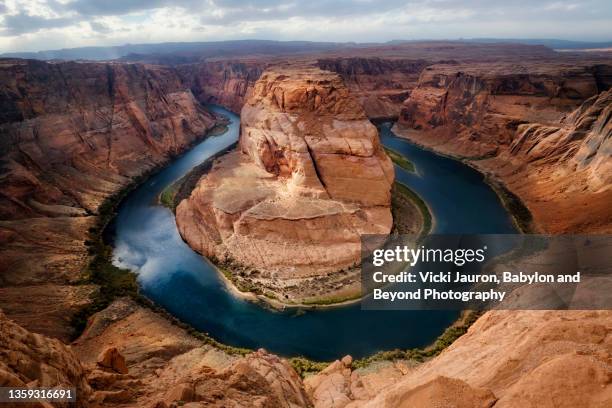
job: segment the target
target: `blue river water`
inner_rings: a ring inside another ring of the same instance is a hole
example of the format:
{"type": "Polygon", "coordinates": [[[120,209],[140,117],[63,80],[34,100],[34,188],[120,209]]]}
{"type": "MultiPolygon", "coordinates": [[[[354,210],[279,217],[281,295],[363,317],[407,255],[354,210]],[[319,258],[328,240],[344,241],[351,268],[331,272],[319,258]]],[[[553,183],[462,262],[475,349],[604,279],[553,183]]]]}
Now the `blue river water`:
{"type": "MultiPolygon", "coordinates": [[[[381,350],[427,346],[458,317],[457,311],[364,311],[359,304],[328,309],[278,312],[235,297],[227,289],[212,265],[183,242],[177,230],[173,213],[156,203],[158,195],[170,184],[184,175],[192,168],[217,152],[233,144],[239,136],[239,117],[219,106],[208,107],[230,118],[231,122],[227,133],[207,138],[153,176],[126,197],[122,202],[112,226],[115,264],[135,271],[143,294],[178,318],[223,343],[248,348],[263,348],[284,356],[302,356],[321,361],[331,360],[349,354],[357,358],[369,355],[381,350]]],[[[380,127],[382,143],[403,154],[415,164],[418,174],[410,174],[396,167],[397,178],[418,193],[428,204],[435,219],[435,233],[516,233],[511,220],[498,198],[479,173],[459,162],[431,153],[393,135],[388,123],[380,127]]]]}

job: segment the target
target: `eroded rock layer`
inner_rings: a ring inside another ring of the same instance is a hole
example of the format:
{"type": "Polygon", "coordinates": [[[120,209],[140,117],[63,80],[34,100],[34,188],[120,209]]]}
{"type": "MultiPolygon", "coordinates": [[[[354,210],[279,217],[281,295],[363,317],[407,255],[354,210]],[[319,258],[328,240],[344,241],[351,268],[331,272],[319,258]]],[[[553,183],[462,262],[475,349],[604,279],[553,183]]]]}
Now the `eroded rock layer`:
{"type": "MultiPolygon", "coordinates": [[[[71,346],[54,339],[30,332],[10,320],[0,311],[0,385],[8,387],[56,387],[71,388],[76,391],[77,403],[53,403],[59,407],[177,407],[188,403],[198,407],[237,407],[256,406],[274,408],[290,408],[307,407],[311,405],[300,378],[287,361],[262,350],[242,356],[230,354],[205,344],[171,323],[165,318],[126,299],[120,299],[111,304],[108,308],[94,315],[82,336],[71,346]]],[[[49,407],[52,405],[38,404],[33,406],[49,407]]]]}
{"type": "Polygon", "coordinates": [[[190,64],[179,65],[177,69],[185,84],[189,86],[197,99],[203,103],[215,103],[223,106],[239,114],[249,92],[268,64],[265,59],[255,60],[242,59],[244,60],[230,60],[212,61],[190,64]]]}
{"type": "Polygon", "coordinates": [[[342,78],[351,92],[361,103],[370,119],[398,119],[404,101],[409,96],[410,92],[417,84],[420,73],[430,62],[423,59],[410,59],[402,58],[388,59],[376,57],[355,57],[351,58],[321,58],[316,62],[320,68],[338,73],[342,78]]]}
{"type": "Polygon", "coordinates": [[[350,358],[335,362],[319,374],[305,379],[306,389],[316,408],[388,408],[448,406],[461,407],[525,407],[548,406],[575,408],[606,407],[612,403],[610,324],[612,320],[612,313],[607,311],[491,311],[482,316],[465,334],[435,358],[421,365],[412,365],[408,362],[380,363],[377,368],[351,369],[350,358]]]}
{"type": "Polygon", "coordinates": [[[75,309],[86,304],[95,289],[90,286],[74,286],[89,261],[85,240],[96,221],[96,214],[101,203],[137,177],[163,163],[201,137],[215,124],[215,119],[203,109],[172,69],[132,64],[62,62],[56,63],[22,60],[2,60],[0,66],[0,221],[0,304],[8,315],[31,329],[65,339],[71,337],[70,319],[75,309]],[[33,318],[43,307],[47,319],[33,318]],[[33,302],[22,302],[23,298],[33,298],[33,302]],[[39,303],[40,293],[48,293],[39,303]]]}
{"type": "Polygon", "coordinates": [[[555,233],[580,232],[612,232],[612,217],[608,207],[612,197],[612,170],[609,165],[611,153],[610,145],[610,86],[612,82],[612,65],[572,66],[558,64],[549,66],[524,65],[524,74],[515,73],[507,66],[490,65],[486,71],[483,66],[461,67],[441,65],[425,68],[418,84],[404,104],[400,121],[396,127],[397,133],[441,152],[465,158],[474,166],[505,184],[507,188],[522,199],[532,213],[534,221],[531,229],[555,233]]]}
{"type": "Polygon", "coordinates": [[[189,199],[183,201],[177,208],[177,222],[183,238],[199,252],[223,262],[232,262],[259,270],[257,278],[269,279],[273,277],[289,280],[325,275],[353,265],[359,260],[360,234],[386,234],[391,230],[390,191],[394,176],[393,166],[380,145],[376,128],[369,122],[360,104],[354,99],[337,75],[313,67],[268,70],[261,76],[241,113],[240,151],[229,154],[217,161],[208,175],[202,178],[189,199]]]}

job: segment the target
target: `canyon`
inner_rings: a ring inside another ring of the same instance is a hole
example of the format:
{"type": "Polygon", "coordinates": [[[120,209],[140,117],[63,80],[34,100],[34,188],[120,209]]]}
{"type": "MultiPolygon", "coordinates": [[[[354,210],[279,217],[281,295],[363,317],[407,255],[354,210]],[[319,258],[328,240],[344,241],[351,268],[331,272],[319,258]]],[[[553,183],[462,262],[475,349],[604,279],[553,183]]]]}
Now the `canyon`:
{"type": "Polygon", "coordinates": [[[70,319],[77,310],[89,303],[97,289],[92,285],[79,283],[90,260],[86,240],[96,227],[98,210],[105,200],[144,174],[151,171],[188,147],[216,124],[215,118],[204,110],[172,70],[160,67],[106,63],[84,63],[68,62],[55,64],[24,60],[7,60],[0,64],[2,104],[1,133],[2,170],[0,180],[0,243],[0,306],[8,316],[22,318],[28,328],[66,340],[71,336],[70,319]],[[45,319],[36,318],[39,313],[44,313],[45,319]]]}
{"type": "MultiPolygon", "coordinates": [[[[101,288],[81,278],[90,260],[86,241],[98,228],[100,205],[140,176],[155,170],[209,132],[219,120],[198,103],[217,102],[243,114],[240,150],[221,158],[177,210],[177,221],[186,240],[202,253],[222,259],[228,254],[249,263],[254,262],[243,242],[230,242],[235,214],[252,214],[238,223],[242,237],[286,238],[294,219],[337,216],[339,227],[360,221],[363,228],[390,231],[389,192],[393,176],[389,161],[377,145],[377,134],[368,119],[399,118],[395,133],[437,151],[463,159],[520,198],[532,216],[523,225],[530,230],[552,233],[610,233],[612,229],[610,163],[612,61],[604,56],[559,55],[543,47],[478,45],[418,44],[275,58],[252,57],[165,66],[135,63],[44,62],[12,59],[0,61],[1,208],[0,213],[0,377],[6,386],[77,384],[81,393],[78,406],[184,406],[341,407],[388,407],[445,405],[495,407],[533,406],[602,407],[612,404],[610,369],[612,314],[608,311],[488,311],[466,333],[435,358],[421,364],[402,360],[375,363],[366,368],[355,368],[350,357],[334,362],[319,373],[300,378],[288,361],[261,350],[243,356],[203,340],[164,314],[121,297],[89,318],[86,330],[73,342],[72,316],[91,302],[101,288]],[[317,205],[286,208],[279,193],[303,203],[316,199],[317,205]],[[363,169],[373,181],[357,186],[352,176],[363,169]],[[262,194],[251,198],[239,187],[256,183],[262,194]],[[331,170],[343,171],[344,161],[352,163],[346,183],[331,170]],[[212,237],[213,245],[203,246],[199,236],[212,237]],[[199,224],[195,208],[210,222],[199,224]],[[350,195],[367,187],[362,199],[350,195]],[[328,141],[319,136],[337,133],[338,137],[328,141]],[[341,103],[329,95],[343,95],[341,103]]],[[[355,235],[338,237],[352,255],[332,265],[334,270],[353,261],[355,235]]],[[[281,272],[290,266],[283,257],[267,259],[281,272]]],[[[336,230],[312,223],[312,230],[323,229],[315,241],[336,230]]],[[[317,275],[304,261],[303,276],[317,275]]]]}
{"type": "Polygon", "coordinates": [[[418,84],[404,104],[395,129],[397,134],[439,152],[463,159],[520,197],[533,217],[533,225],[530,217],[525,223],[528,230],[550,233],[610,232],[612,227],[609,211],[606,204],[611,198],[609,171],[602,167],[610,155],[609,89],[612,84],[612,72],[608,65],[580,66],[561,65],[543,67],[525,63],[526,73],[516,74],[506,66],[483,64],[479,66],[449,66],[440,64],[428,67],[421,76],[418,84]]]}

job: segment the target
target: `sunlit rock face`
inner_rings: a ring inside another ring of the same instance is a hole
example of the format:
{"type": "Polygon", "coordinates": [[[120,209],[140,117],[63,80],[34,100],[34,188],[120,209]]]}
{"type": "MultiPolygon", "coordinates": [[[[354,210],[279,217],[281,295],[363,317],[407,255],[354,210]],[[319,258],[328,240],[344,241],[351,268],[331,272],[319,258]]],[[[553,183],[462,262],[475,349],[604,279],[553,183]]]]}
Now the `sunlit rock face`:
{"type": "Polygon", "coordinates": [[[426,67],[419,78],[419,83],[405,102],[396,131],[400,135],[438,151],[470,160],[472,165],[503,184],[521,199],[533,216],[532,230],[551,233],[612,232],[612,221],[609,215],[609,203],[612,198],[612,169],[610,165],[610,86],[612,82],[612,67],[608,64],[577,63],[573,65],[558,62],[544,63],[529,61],[516,66],[505,63],[439,64],[426,67]]]}
{"type": "Polygon", "coordinates": [[[85,241],[95,225],[99,206],[108,198],[132,182],[134,178],[161,165],[202,137],[215,123],[215,118],[200,105],[172,68],[137,64],[64,62],[51,63],[27,60],[1,60],[0,68],[0,305],[8,316],[16,319],[28,329],[66,340],[71,336],[70,318],[76,309],[86,304],[95,289],[90,285],[77,285],[89,260],[85,241]],[[46,319],[38,318],[43,311],[46,319]]]}
{"type": "Polygon", "coordinates": [[[241,113],[241,134],[239,150],[217,160],[209,174],[202,178],[189,199],[183,201],[177,209],[177,222],[182,236],[196,250],[208,256],[253,267],[278,278],[293,278],[322,275],[350,266],[359,261],[360,234],[386,234],[391,230],[390,191],[394,176],[392,164],[381,147],[376,128],[368,120],[361,105],[353,98],[338,75],[310,67],[273,68],[265,72],[257,82],[241,113]]]}

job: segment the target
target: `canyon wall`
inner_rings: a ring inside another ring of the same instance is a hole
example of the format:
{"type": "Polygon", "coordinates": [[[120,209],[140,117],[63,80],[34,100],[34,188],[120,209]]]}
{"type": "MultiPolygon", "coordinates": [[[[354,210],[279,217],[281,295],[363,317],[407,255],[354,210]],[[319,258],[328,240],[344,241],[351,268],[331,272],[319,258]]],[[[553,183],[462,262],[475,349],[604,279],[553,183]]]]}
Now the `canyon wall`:
{"type": "Polygon", "coordinates": [[[215,123],[215,118],[204,110],[172,69],[134,64],[94,63],[48,63],[24,60],[1,60],[0,66],[0,153],[2,158],[0,178],[0,305],[10,317],[14,317],[29,328],[65,339],[69,338],[71,317],[75,309],[87,304],[96,287],[89,285],[76,285],[89,261],[85,240],[96,221],[95,215],[101,203],[140,175],[155,168],[203,136],[215,123]],[[44,311],[47,319],[39,319],[33,310],[44,311]],[[21,300],[32,297],[31,303],[21,300]]]}
{"type": "MultiPolygon", "coordinates": [[[[271,70],[255,88],[259,67],[209,68],[215,75],[202,72],[198,84],[180,68],[163,68],[132,64],[47,63],[3,60],[0,65],[0,150],[2,157],[0,176],[0,306],[8,316],[30,330],[69,340],[71,314],[89,302],[98,289],[93,285],[76,285],[89,260],[84,240],[95,223],[98,204],[137,175],[155,167],[199,137],[215,122],[198,106],[188,87],[203,101],[221,102],[238,111],[249,93],[254,93],[245,106],[240,150],[219,160],[179,211],[177,221],[185,238],[203,253],[273,266],[290,277],[297,271],[282,262],[289,259],[317,292],[321,291],[308,276],[337,268],[338,253],[352,257],[358,232],[389,230],[388,195],[390,166],[364,113],[337,76],[311,69],[271,70]],[[333,261],[307,269],[307,255],[333,261]],[[266,249],[288,251],[275,259],[266,249]]],[[[6,385],[54,385],[68,381],[83,390],[81,405],[171,407],[184,400],[198,406],[334,407],[473,406],[523,406],[606,407],[612,404],[610,370],[612,314],[606,311],[499,311],[485,313],[469,331],[439,356],[421,365],[408,361],[382,362],[366,369],[353,369],[348,357],[302,382],[287,362],[262,350],[241,359],[203,343],[162,316],[122,298],[90,319],[86,332],[70,347],[24,329],[0,314],[0,376],[6,385]]],[[[571,62],[439,64],[424,67],[415,86],[413,72],[405,72],[407,82],[390,71],[371,62],[351,68],[348,62],[334,61],[325,66],[338,73],[372,116],[380,117],[396,108],[385,103],[387,88],[410,91],[398,127],[408,138],[443,152],[472,158],[469,163],[501,181],[523,198],[543,230],[553,232],[610,232],[610,90],[610,65],[571,62]],[[363,103],[369,89],[383,105],[363,103]]],[[[309,293],[288,290],[297,283],[288,279],[276,293],[302,298],[309,293]]],[[[351,287],[352,275],[343,274],[328,287],[351,287]]],[[[253,282],[267,282],[260,270],[245,270],[253,282]]],[[[488,47],[482,53],[496,60],[488,47]]]]}
{"type": "Polygon", "coordinates": [[[368,117],[372,119],[398,119],[403,101],[408,98],[410,92],[417,84],[420,73],[430,63],[422,59],[387,59],[376,57],[361,57],[345,58],[340,57],[336,58],[322,58],[317,61],[317,65],[322,69],[335,72],[340,75],[351,92],[363,106],[368,117]]]}
{"type": "Polygon", "coordinates": [[[1,101],[0,131],[2,135],[0,149],[3,159],[2,197],[0,217],[4,219],[40,215],[82,215],[94,212],[107,195],[136,176],[162,162],[172,154],[176,154],[203,134],[214,123],[214,119],[202,109],[172,70],[133,64],[46,63],[34,61],[4,61],[0,66],[1,101]]]}
{"type": "Polygon", "coordinates": [[[290,62],[281,58],[248,58],[208,61],[189,64],[178,64],[175,68],[186,85],[190,87],[193,93],[200,102],[220,104],[239,114],[254,85],[266,68],[290,63],[311,64],[325,70],[335,72],[341,77],[353,96],[362,104],[367,116],[371,119],[398,119],[403,101],[409,96],[410,90],[416,86],[421,71],[432,62],[421,59],[395,58],[381,58],[372,56],[354,57],[331,56],[323,58],[303,57],[290,62]]]}
{"type": "Polygon", "coordinates": [[[197,99],[202,103],[213,103],[221,105],[237,113],[241,110],[248,93],[269,63],[263,60],[234,60],[208,61],[199,63],[178,65],[176,68],[184,83],[189,86],[197,99]]]}
{"type": "MultiPolygon", "coordinates": [[[[336,74],[310,67],[273,68],[265,72],[256,84],[241,113],[240,152],[234,152],[216,161],[211,171],[201,179],[190,198],[181,202],[177,209],[177,222],[181,235],[197,251],[220,262],[228,262],[249,268],[254,282],[294,287],[306,279],[321,277],[354,266],[360,260],[360,234],[386,234],[391,230],[390,192],[394,177],[393,166],[380,145],[376,128],[369,121],[360,105],[336,74]]],[[[337,287],[346,289],[356,285],[355,276],[337,287]]],[[[293,296],[283,292],[285,298],[293,296]]]]}
{"type": "Polygon", "coordinates": [[[470,66],[436,65],[425,68],[416,87],[405,102],[396,129],[397,133],[440,152],[464,158],[491,177],[499,180],[524,201],[536,220],[533,229],[553,233],[576,232],[603,232],[612,230],[612,225],[606,203],[610,201],[610,169],[603,164],[610,159],[608,121],[609,89],[612,84],[612,64],[565,64],[557,62],[548,64],[524,64],[519,67],[502,64],[474,64],[470,66]]]}
{"type": "Polygon", "coordinates": [[[405,102],[400,116],[399,125],[417,137],[422,133],[422,139],[427,139],[428,145],[438,145],[447,152],[470,157],[488,153],[511,143],[518,125],[523,123],[536,122],[547,124],[555,124],[567,113],[579,106],[584,100],[612,86],[612,66],[584,65],[575,66],[561,63],[512,65],[507,63],[481,63],[477,64],[436,64],[424,69],[415,88],[405,102]]]}
{"type": "Polygon", "coordinates": [[[555,233],[612,233],[612,215],[610,209],[612,198],[612,90],[608,90],[590,98],[556,125],[533,123],[520,125],[509,148],[494,159],[488,160],[479,165],[498,175],[510,189],[524,199],[542,230],[555,233]]]}
{"type": "MultiPolygon", "coordinates": [[[[70,403],[59,403],[54,406],[63,407],[75,406],[80,407],[87,406],[92,390],[87,381],[85,371],[78,357],[70,347],[55,339],[51,339],[39,334],[31,333],[7,318],[0,309],[0,384],[4,387],[57,387],[78,389],[76,404],[70,403]]],[[[18,403],[10,406],[20,406],[24,403],[18,403]]]]}

